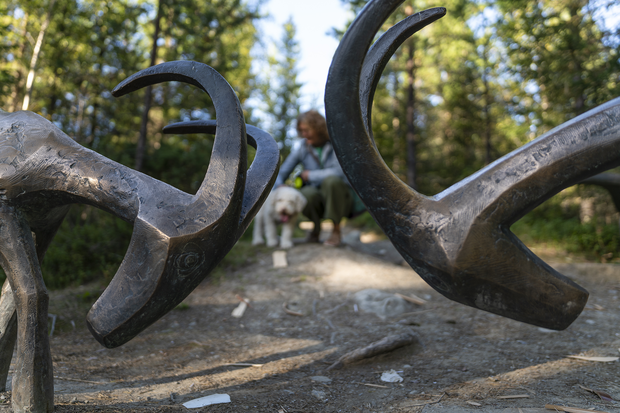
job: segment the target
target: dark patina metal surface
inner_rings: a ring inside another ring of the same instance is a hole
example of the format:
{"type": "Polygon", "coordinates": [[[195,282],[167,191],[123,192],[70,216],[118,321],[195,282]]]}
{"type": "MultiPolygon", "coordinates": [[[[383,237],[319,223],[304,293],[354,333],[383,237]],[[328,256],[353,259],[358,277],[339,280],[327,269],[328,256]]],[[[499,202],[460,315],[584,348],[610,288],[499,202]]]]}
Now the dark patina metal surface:
{"type": "Polygon", "coordinates": [[[617,211],[620,212],[620,174],[616,173],[603,173],[591,177],[584,180],[580,182],[580,184],[593,185],[601,187],[607,190],[617,211]]]}
{"type": "Polygon", "coordinates": [[[389,169],[377,151],[370,132],[370,107],[379,76],[395,49],[411,34],[445,15],[445,8],[430,9],[411,16],[388,31],[369,49],[375,35],[402,0],[371,0],[352,24],[342,40],[332,62],[326,87],[325,102],[328,128],[336,154],[349,180],[373,216],[405,259],[429,285],[448,298],[467,305],[531,324],[553,329],[564,329],[580,314],[588,298],[588,292],[556,271],[536,256],[509,231],[510,226],[529,211],[559,191],[588,177],[620,164],[620,99],[613,100],[558,127],[433,197],[422,196],[397,178],[389,169]]]}
{"type": "Polygon", "coordinates": [[[239,102],[231,87],[215,70],[203,64],[185,61],[165,63],[140,72],[121,83],[112,93],[119,96],[151,84],[174,80],[193,84],[208,93],[214,102],[218,120],[199,124],[187,123],[172,125],[169,130],[180,132],[198,132],[215,133],[214,146],[205,179],[195,195],[188,194],[162,182],[112,161],[79,145],[48,121],[30,112],[0,113],[0,262],[8,277],[0,297],[0,386],[4,387],[15,343],[18,349],[12,388],[12,405],[16,412],[53,412],[53,373],[47,333],[47,294],[38,265],[72,202],[90,204],[114,214],[135,225],[128,250],[116,275],[88,314],[87,324],[94,337],[108,348],[125,343],[177,305],[200,283],[221,260],[243,233],[267,196],[277,176],[279,152],[274,140],[262,130],[245,125],[239,102]],[[257,148],[256,157],[246,175],[248,143],[257,148]]]}

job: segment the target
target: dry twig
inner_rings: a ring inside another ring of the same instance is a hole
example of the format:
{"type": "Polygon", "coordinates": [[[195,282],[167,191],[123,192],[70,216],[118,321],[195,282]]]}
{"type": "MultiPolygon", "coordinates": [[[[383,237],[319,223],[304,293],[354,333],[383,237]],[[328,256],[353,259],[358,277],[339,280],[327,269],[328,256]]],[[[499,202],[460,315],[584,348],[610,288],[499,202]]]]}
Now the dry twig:
{"type": "Polygon", "coordinates": [[[513,395],[499,396],[496,398],[501,399],[516,399],[525,398],[529,398],[529,395],[525,394],[521,394],[523,395],[513,395]]]}
{"type": "Polygon", "coordinates": [[[609,357],[589,356],[583,356],[571,355],[566,357],[569,358],[587,361],[602,362],[612,362],[617,361],[620,357],[609,357]]]}
{"type": "Polygon", "coordinates": [[[244,298],[238,294],[235,295],[235,296],[239,301],[244,302],[247,306],[251,308],[252,307],[249,301],[245,298],[244,298]]]}
{"type": "Polygon", "coordinates": [[[392,351],[398,348],[406,346],[417,342],[417,337],[413,334],[408,332],[401,334],[388,336],[365,347],[357,349],[344,355],[327,369],[328,370],[341,368],[345,365],[367,358],[392,351]]]}
{"type": "Polygon", "coordinates": [[[606,402],[610,402],[614,400],[612,396],[605,392],[592,389],[579,385],[579,387],[600,397],[600,399],[606,402]]]}
{"type": "Polygon", "coordinates": [[[283,308],[286,313],[290,315],[297,316],[303,316],[303,314],[298,312],[293,311],[288,309],[286,301],[284,304],[283,302],[283,308]]]}
{"type": "Polygon", "coordinates": [[[398,293],[395,293],[396,296],[401,298],[405,300],[406,301],[419,305],[423,305],[427,303],[427,301],[423,299],[412,294],[409,296],[398,293]]]}
{"type": "Polygon", "coordinates": [[[546,403],[545,408],[549,410],[554,410],[559,412],[574,413],[607,413],[609,412],[605,412],[593,410],[578,408],[564,406],[560,406],[548,404],[547,405],[546,403]]]}
{"type": "Polygon", "coordinates": [[[243,363],[224,363],[226,364],[222,364],[222,366],[244,367],[261,367],[264,365],[262,364],[243,363]]]}
{"type": "Polygon", "coordinates": [[[370,387],[383,388],[387,389],[390,387],[386,386],[373,384],[368,383],[356,382],[352,382],[355,384],[359,384],[370,387]]]}

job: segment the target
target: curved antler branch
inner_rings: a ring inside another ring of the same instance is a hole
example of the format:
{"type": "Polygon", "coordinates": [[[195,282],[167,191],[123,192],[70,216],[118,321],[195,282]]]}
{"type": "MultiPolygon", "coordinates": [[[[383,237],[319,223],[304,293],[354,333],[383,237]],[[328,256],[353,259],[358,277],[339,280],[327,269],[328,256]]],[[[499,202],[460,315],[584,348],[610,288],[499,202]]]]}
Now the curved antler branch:
{"type": "Polygon", "coordinates": [[[401,0],[371,0],[346,32],[334,57],[327,82],[325,102],[328,126],[334,148],[345,173],[373,216],[409,264],[434,288],[445,296],[458,302],[532,324],[555,329],[564,329],[579,315],[587,300],[587,291],[554,270],[528,250],[509,230],[509,226],[522,215],[563,188],[620,163],[620,100],[612,101],[561,126],[432,198],[422,196],[394,176],[382,160],[370,135],[371,103],[380,73],[391,55],[407,36],[443,15],[445,9],[432,9],[415,14],[391,29],[368,51],[372,38],[401,0]],[[348,96],[360,96],[359,101],[351,101],[348,96]]]}

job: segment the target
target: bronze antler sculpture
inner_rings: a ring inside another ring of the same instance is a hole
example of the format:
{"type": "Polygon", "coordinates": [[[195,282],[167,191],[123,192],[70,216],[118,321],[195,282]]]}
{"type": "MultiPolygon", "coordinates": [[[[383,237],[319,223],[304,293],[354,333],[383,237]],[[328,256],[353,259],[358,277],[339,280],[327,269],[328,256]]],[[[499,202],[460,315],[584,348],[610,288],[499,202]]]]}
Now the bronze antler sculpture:
{"type": "Polygon", "coordinates": [[[112,161],[79,145],[48,121],[30,112],[0,113],[0,262],[7,275],[0,302],[0,385],[4,387],[15,343],[18,349],[13,378],[12,405],[15,412],[53,412],[53,376],[47,329],[47,293],[41,276],[39,263],[71,204],[86,203],[105,210],[135,224],[130,245],[118,272],[87,315],[88,326],[95,338],[107,347],[115,347],[125,343],[177,305],[208,275],[241,236],[264,201],[275,180],[278,168],[279,152],[275,141],[265,132],[245,124],[239,102],[233,90],[219,74],[207,65],[188,61],[166,63],[142,71],[122,82],[113,92],[117,97],[150,84],[173,80],[194,84],[209,94],[214,103],[218,120],[197,126],[179,124],[173,127],[178,131],[201,131],[215,134],[213,153],[204,181],[195,195],[190,195],[162,182],[112,161]],[[256,157],[246,176],[246,152],[248,143],[257,148],[256,157]]]}
{"type": "MultiPolygon", "coordinates": [[[[240,105],[230,85],[210,67],[196,62],[170,62],[147,69],[123,81],[113,92],[117,97],[151,84],[173,80],[194,84],[212,96],[218,121],[183,122],[167,126],[164,131],[180,133],[200,132],[215,133],[214,151],[204,180],[196,195],[188,194],[80,146],[49,122],[31,112],[0,113],[0,264],[8,275],[0,297],[0,387],[4,387],[15,344],[18,349],[13,378],[13,407],[16,412],[53,412],[53,376],[47,329],[47,295],[39,265],[70,204],[83,203],[101,208],[135,224],[130,245],[117,274],[87,315],[88,327],[97,340],[109,348],[124,344],[182,301],[213,269],[246,229],[275,181],[279,156],[276,143],[267,133],[245,124],[240,105]],[[257,148],[256,158],[246,175],[246,147],[247,143],[257,148]]],[[[345,173],[371,213],[409,264],[437,291],[458,302],[532,324],[563,330],[579,315],[587,300],[588,293],[541,261],[509,231],[510,225],[537,205],[566,187],[620,163],[620,99],[613,100],[564,124],[434,197],[422,196],[399,180],[384,163],[374,145],[370,126],[371,104],[381,73],[394,51],[407,37],[446,14],[443,7],[416,13],[390,29],[369,49],[376,32],[402,0],[371,0],[345,34],[330,67],[325,100],[328,125],[333,145],[345,173]]]]}
{"type": "Polygon", "coordinates": [[[620,164],[620,99],[613,100],[566,123],[491,164],[471,176],[433,197],[424,197],[399,180],[384,163],[374,144],[370,130],[370,113],[372,98],[381,73],[392,54],[407,37],[445,15],[445,8],[436,8],[414,14],[389,30],[368,50],[374,36],[387,18],[402,0],[371,0],[357,17],[343,38],[332,61],[326,88],[325,102],[328,127],[334,148],[347,177],[373,216],[405,259],[429,285],[448,298],[464,304],[528,323],[553,329],[564,329],[580,314],[587,300],[588,292],[560,274],[536,256],[509,231],[510,225],[535,207],[561,190],[583,179],[620,164]]]}

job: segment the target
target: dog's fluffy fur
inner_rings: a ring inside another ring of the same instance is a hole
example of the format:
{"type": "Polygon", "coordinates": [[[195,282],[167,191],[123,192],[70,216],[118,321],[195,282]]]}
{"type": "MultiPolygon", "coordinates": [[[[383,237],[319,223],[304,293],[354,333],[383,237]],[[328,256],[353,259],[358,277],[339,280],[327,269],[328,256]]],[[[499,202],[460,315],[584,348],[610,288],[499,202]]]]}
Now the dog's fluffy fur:
{"type": "Polygon", "coordinates": [[[293,232],[298,216],[301,213],[307,202],[306,198],[297,190],[290,187],[282,186],[271,192],[271,193],[258,213],[254,221],[253,236],[252,245],[258,245],[263,243],[263,228],[268,247],[274,247],[278,245],[277,228],[277,224],[282,224],[282,231],[280,241],[280,247],[284,249],[291,248],[293,244],[292,240],[293,232]]]}

